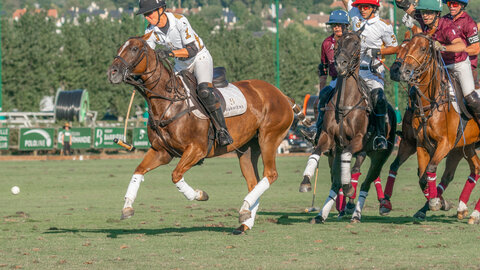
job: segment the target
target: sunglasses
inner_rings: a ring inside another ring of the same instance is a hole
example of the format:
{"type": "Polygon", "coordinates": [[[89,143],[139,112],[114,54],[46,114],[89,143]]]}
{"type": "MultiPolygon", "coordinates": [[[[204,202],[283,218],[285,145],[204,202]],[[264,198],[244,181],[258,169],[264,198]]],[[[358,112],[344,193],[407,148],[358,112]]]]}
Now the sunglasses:
{"type": "Polygon", "coordinates": [[[337,27],[342,27],[342,24],[341,24],[335,23],[337,24],[330,24],[330,25],[332,28],[337,27]]]}
{"type": "Polygon", "coordinates": [[[372,9],[372,6],[370,5],[366,5],[362,4],[357,6],[359,10],[367,10],[372,9]]]}
{"type": "Polygon", "coordinates": [[[456,8],[460,6],[460,3],[459,2],[449,1],[447,2],[447,6],[451,8],[451,7],[456,8]]]}

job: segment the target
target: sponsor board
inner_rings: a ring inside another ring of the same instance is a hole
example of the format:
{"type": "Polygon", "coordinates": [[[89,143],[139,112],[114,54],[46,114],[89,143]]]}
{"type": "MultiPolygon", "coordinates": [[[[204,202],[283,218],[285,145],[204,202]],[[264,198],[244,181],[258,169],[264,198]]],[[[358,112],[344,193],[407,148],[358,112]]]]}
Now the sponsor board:
{"type": "Polygon", "coordinates": [[[7,150],[9,146],[9,129],[7,128],[0,128],[0,150],[7,150]]]}
{"type": "Polygon", "coordinates": [[[120,139],[125,140],[124,137],[123,133],[124,129],[122,128],[107,128],[97,127],[96,129],[95,127],[94,143],[94,147],[97,148],[123,148],[112,141],[116,138],[120,139]]]}
{"type": "Polygon", "coordinates": [[[149,140],[146,126],[145,128],[134,128],[133,131],[133,146],[139,149],[146,148],[150,148],[151,146],[149,140]]]}
{"type": "Polygon", "coordinates": [[[21,128],[19,136],[19,150],[48,150],[54,148],[54,128],[37,128],[33,129],[29,128],[21,128]]]}
{"type": "MultiPolygon", "coordinates": [[[[92,141],[91,128],[72,128],[71,127],[70,132],[72,136],[72,143],[71,148],[74,149],[88,149],[91,147],[92,141]]],[[[58,131],[57,142],[57,148],[61,149],[62,147],[61,140],[63,132],[64,134],[64,129],[59,129],[58,131]]]]}

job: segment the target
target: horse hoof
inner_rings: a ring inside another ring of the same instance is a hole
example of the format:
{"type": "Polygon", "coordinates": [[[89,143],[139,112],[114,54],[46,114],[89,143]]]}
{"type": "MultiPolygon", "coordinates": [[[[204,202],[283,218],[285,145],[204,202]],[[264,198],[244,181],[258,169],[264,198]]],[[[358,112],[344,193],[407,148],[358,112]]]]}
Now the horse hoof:
{"type": "Polygon", "coordinates": [[[195,190],[196,194],[197,194],[195,199],[198,201],[207,201],[209,198],[208,194],[204,191],[200,190],[195,190]]]}
{"type": "Polygon", "coordinates": [[[311,184],[310,180],[308,176],[304,176],[303,180],[300,185],[299,192],[303,193],[308,192],[312,191],[311,184]]]}
{"type": "Polygon", "coordinates": [[[426,213],[421,211],[419,211],[413,216],[416,220],[421,221],[425,221],[426,217],[426,213]]]}
{"type": "Polygon", "coordinates": [[[239,212],[239,223],[243,223],[244,222],[248,219],[251,218],[251,211],[247,210],[243,210],[239,212]]]}
{"type": "Polygon", "coordinates": [[[440,210],[444,211],[448,211],[453,207],[451,203],[444,199],[441,199],[441,206],[440,210]]]}
{"type": "Polygon", "coordinates": [[[353,218],[352,216],[350,223],[354,223],[353,224],[357,223],[361,223],[361,219],[359,217],[355,216],[353,218]]]}
{"type": "Polygon", "coordinates": [[[381,216],[385,216],[389,214],[392,209],[392,206],[390,201],[386,199],[382,199],[380,202],[380,205],[379,212],[381,216]]]}
{"type": "Polygon", "coordinates": [[[429,200],[429,209],[432,211],[439,211],[441,209],[441,205],[442,206],[439,198],[433,198],[429,200]]]}
{"type": "Polygon", "coordinates": [[[249,228],[245,225],[243,224],[241,225],[231,233],[234,235],[244,235],[249,228]]]}
{"type": "Polygon", "coordinates": [[[314,217],[314,218],[310,220],[310,224],[324,224],[325,222],[324,218],[321,216],[318,216],[314,217]]]}
{"type": "Polygon", "coordinates": [[[301,184],[299,190],[299,192],[303,193],[310,192],[312,190],[311,185],[312,184],[301,184]]]}
{"type": "Polygon", "coordinates": [[[468,214],[468,209],[464,209],[466,210],[458,211],[457,212],[457,219],[459,220],[463,220],[468,214]]]}
{"type": "Polygon", "coordinates": [[[120,219],[122,220],[130,218],[134,215],[134,209],[131,207],[127,207],[123,209],[122,210],[122,214],[120,219]]]}
{"type": "Polygon", "coordinates": [[[346,206],[345,211],[346,214],[351,215],[354,213],[355,208],[355,204],[350,202],[347,202],[346,206]]]}
{"type": "Polygon", "coordinates": [[[351,197],[353,196],[355,192],[355,188],[349,183],[350,184],[342,185],[342,189],[344,193],[344,196],[347,197],[351,197]]]}
{"type": "Polygon", "coordinates": [[[480,224],[480,218],[478,217],[470,216],[469,221],[468,219],[468,223],[469,225],[480,224]]]}

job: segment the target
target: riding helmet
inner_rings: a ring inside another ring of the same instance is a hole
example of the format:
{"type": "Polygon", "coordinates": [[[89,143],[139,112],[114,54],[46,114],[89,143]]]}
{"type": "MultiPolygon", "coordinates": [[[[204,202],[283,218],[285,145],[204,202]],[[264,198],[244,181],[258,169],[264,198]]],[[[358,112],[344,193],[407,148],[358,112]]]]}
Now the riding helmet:
{"type": "Polygon", "coordinates": [[[349,24],[349,17],[346,11],[342,10],[334,10],[336,11],[332,11],[330,15],[329,20],[326,24],[349,24]]]}
{"type": "Polygon", "coordinates": [[[167,3],[163,0],[140,0],[139,3],[139,9],[136,15],[143,14],[154,11],[160,8],[165,8],[166,4],[167,3]]]}
{"type": "Polygon", "coordinates": [[[352,3],[353,8],[354,7],[357,7],[358,5],[365,4],[371,5],[375,6],[380,7],[380,0],[356,0],[356,1],[352,3]]]}
{"type": "MultiPolygon", "coordinates": [[[[468,4],[469,0],[453,0],[454,2],[458,2],[462,4],[466,7],[468,4]]],[[[446,4],[447,4],[448,1],[447,0],[443,0],[443,3],[446,4]]]]}
{"type": "Polygon", "coordinates": [[[417,5],[416,10],[428,10],[440,12],[442,11],[442,1],[440,0],[419,0],[417,5]]]}

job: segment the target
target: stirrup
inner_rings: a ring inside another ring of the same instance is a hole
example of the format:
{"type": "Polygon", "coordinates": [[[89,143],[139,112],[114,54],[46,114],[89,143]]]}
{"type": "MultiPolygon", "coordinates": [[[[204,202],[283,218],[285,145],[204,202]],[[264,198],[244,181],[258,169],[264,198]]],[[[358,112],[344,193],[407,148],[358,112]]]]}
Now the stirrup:
{"type": "Polygon", "coordinates": [[[220,147],[221,145],[221,147],[229,145],[233,143],[233,139],[232,138],[226,129],[223,128],[218,131],[217,132],[217,140],[220,147]]]}
{"type": "Polygon", "coordinates": [[[380,135],[381,136],[376,136],[373,141],[373,150],[386,150],[388,147],[388,143],[385,137],[380,135]],[[378,139],[378,143],[377,141],[378,139]]]}
{"type": "Polygon", "coordinates": [[[316,130],[311,131],[306,129],[300,129],[300,133],[302,133],[302,134],[305,138],[307,140],[311,143],[315,145],[315,138],[317,134],[316,135],[316,130]]]}

